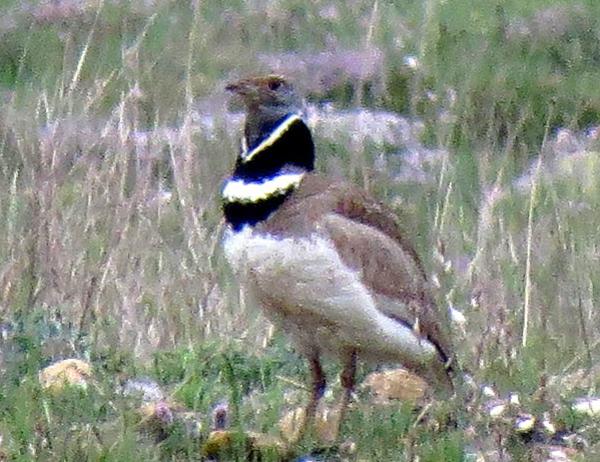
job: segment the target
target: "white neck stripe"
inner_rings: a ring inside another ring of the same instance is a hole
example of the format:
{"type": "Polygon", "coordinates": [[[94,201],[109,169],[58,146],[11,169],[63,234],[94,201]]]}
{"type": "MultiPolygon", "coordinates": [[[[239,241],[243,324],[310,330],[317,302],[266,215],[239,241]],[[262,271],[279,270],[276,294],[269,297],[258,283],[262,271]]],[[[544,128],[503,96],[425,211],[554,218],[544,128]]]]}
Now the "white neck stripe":
{"type": "Polygon", "coordinates": [[[277,126],[277,128],[271,132],[269,136],[265,139],[257,146],[248,152],[246,143],[244,138],[242,145],[243,151],[241,155],[242,160],[244,163],[249,161],[258,154],[273,145],[292,125],[298,121],[303,121],[299,114],[291,114],[277,126]]]}
{"type": "Polygon", "coordinates": [[[289,190],[297,187],[306,173],[294,173],[292,174],[281,174],[262,182],[246,182],[240,179],[228,181],[223,191],[222,196],[225,202],[233,202],[252,203],[267,199],[272,196],[276,196],[289,190]]]}

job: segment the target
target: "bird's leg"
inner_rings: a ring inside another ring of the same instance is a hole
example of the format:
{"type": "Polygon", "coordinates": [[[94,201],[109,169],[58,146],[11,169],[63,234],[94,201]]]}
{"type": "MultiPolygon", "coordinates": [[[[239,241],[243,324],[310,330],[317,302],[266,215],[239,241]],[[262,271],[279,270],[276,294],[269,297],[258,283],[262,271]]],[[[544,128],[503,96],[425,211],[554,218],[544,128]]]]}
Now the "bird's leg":
{"type": "Polygon", "coordinates": [[[347,410],[347,408],[351,400],[355,385],[356,365],[356,351],[352,351],[346,359],[340,377],[340,381],[343,388],[343,392],[339,407],[339,414],[336,435],[336,440],[339,439],[339,435],[347,410]]]}
{"type": "Polygon", "coordinates": [[[309,357],[309,363],[311,375],[311,395],[308,403],[305,409],[304,418],[297,432],[293,442],[294,443],[300,442],[306,434],[307,430],[314,424],[316,413],[319,401],[323,395],[326,387],[326,380],[325,375],[317,355],[309,357]]]}
{"type": "Polygon", "coordinates": [[[321,399],[325,391],[326,385],[326,378],[319,360],[318,355],[310,359],[310,367],[312,379],[312,383],[311,398],[306,410],[306,416],[314,419],[319,400],[321,399]]]}

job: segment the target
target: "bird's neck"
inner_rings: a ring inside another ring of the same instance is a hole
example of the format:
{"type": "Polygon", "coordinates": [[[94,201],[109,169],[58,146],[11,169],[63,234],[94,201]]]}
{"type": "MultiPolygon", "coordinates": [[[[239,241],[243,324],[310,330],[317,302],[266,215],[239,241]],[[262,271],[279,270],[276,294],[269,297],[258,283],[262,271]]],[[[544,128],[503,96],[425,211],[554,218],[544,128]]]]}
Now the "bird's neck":
{"type": "Polygon", "coordinates": [[[255,147],[272,132],[276,129],[277,125],[288,116],[295,112],[291,111],[279,110],[262,106],[252,105],[247,108],[247,112],[244,129],[244,139],[247,146],[251,149],[255,147]]]}
{"type": "Polygon", "coordinates": [[[258,120],[249,114],[246,124],[245,139],[232,176],[226,181],[222,196],[225,218],[236,231],[247,225],[252,226],[266,219],[283,204],[288,197],[299,185],[304,175],[314,169],[315,156],[313,139],[310,131],[300,114],[289,113],[274,119],[263,118],[258,120]]]}

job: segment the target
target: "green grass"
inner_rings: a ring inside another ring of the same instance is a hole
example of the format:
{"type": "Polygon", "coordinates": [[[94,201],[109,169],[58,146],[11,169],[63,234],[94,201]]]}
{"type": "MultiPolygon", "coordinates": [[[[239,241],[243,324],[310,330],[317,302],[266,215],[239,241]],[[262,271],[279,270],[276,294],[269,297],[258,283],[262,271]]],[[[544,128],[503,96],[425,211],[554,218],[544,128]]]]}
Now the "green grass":
{"type": "MultiPolygon", "coordinates": [[[[459,357],[478,380],[495,383],[502,392],[519,391],[524,402],[541,411],[598,389],[596,378],[570,389],[559,382],[597,362],[599,322],[593,311],[600,299],[597,233],[600,201],[598,143],[573,155],[545,149],[539,177],[533,172],[543,146],[552,146],[558,127],[579,131],[600,124],[600,4],[594,1],[424,2],[300,2],[158,2],[151,7],[142,2],[77,3],[61,17],[34,1],[30,11],[17,2],[1,2],[0,37],[0,320],[13,326],[0,355],[0,452],[11,460],[199,460],[201,444],[174,432],[163,445],[140,433],[135,405],[115,391],[120,378],[150,375],[186,407],[202,414],[208,427],[213,404],[228,399],[241,427],[273,433],[283,411],[306,397],[290,383],[304,383],[305,366],[281,336],[272,337],[260,313],[240,300],[238,288],[220,250],[219,188],[235,157],[238,134],[224,114],[223,82],[232,77],[269,71],[259,56],[270,53],[377,48],[384,55],[376,74],[348,80],[309,95],[312,102],[331,101],[342,109],[363,106],[391,110],[423,121],[419,143],[448,151],[424,167],[426,181],[394,181],[405,164],[396,146],[355,145],[350,137],[318,139],[321,170],[333,166],[402,212],[430,274],[437,275],[440,306],[451,303],[467,316],[467,335],[457,334],[459,357]],[[74,389],[57,398],[40,388],[37,372],[54,359],[84,357],[94,364],[95,385],[84,392],[74,389]],[[195,110],[215,116],[213,133],[198,125],[195,110]],[[525,297],[529,302],[527,346],[522,345],[525,297]],[[548,378],[551,383],[542,404],[535,393],[548,378]],[[390,169],[373,168],[384,151],[390,169]],[[420,64],[409,70],[403,60],[413,54],[420,64]],[[169,200],[160,195],[166,187],[173,193],[169,200]]],[[[419,411],[401,406],[390,409],[359,408],[351,414],[344,433],[357,443],[358,460],[464,460],[461,431],[414,424],[419,411]]],[[[597,428],[586,422],[593,450],[598,443],[597,428]]],[[[581,424],[565,413],[569,429],[581,424]]]]}

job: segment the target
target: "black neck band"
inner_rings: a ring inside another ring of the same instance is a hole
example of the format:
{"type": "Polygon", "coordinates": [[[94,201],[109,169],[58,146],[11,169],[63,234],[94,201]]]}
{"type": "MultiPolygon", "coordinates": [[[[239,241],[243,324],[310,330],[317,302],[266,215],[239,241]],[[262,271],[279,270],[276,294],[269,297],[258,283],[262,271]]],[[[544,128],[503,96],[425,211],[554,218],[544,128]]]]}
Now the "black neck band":
{"type": "MultiPolygon", "coordinates": [[[[248,184],[249,188],[292,171],[309,172],[314,169],[315,151],[311,132],[302,119],[290,113],[272,126],[270,131],[263,136],[252,146],[238,157],[233,175],[229,180],[248,184]],[[279,129],[281,133],[275,138],[269,137],[279,129]]],[[[239,230],[245,225],[253,225],[268,218],[285,200],[295,190],[292,186],[288,189],[283,191],[277,191],[270,195],[255,201],[238,201],[224,198],[223,209],[226,220],[235,230],[239,230]]]]}

